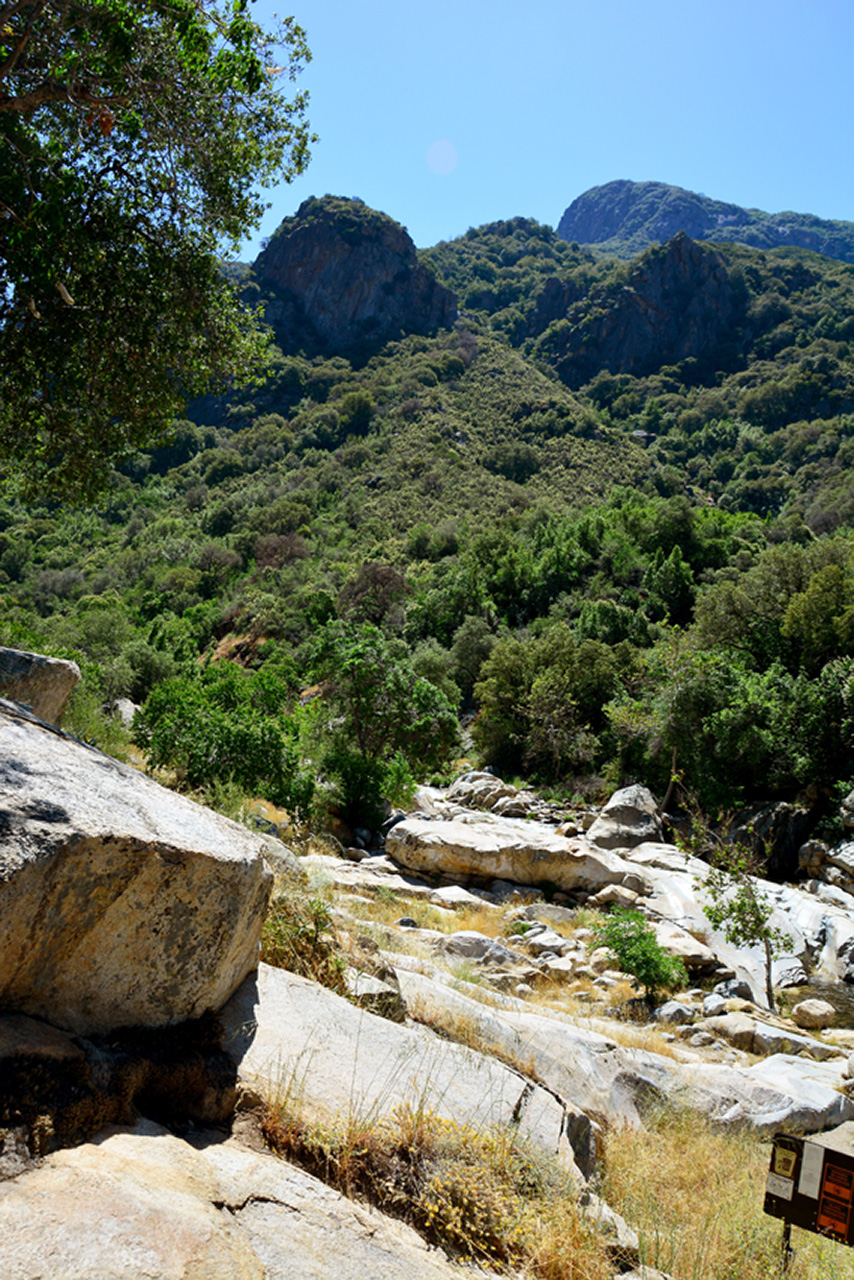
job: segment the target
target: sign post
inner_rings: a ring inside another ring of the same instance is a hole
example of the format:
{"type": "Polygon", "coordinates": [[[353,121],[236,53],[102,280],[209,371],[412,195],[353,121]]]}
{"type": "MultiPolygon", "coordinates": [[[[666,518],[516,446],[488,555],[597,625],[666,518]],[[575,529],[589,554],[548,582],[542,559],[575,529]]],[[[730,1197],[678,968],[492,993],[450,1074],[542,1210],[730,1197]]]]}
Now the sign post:
{"type": "Polygon", "coordinates": [[[827,1133],[804,1138],[781,1134],[774,1138],[764,1204],[765,1213],[784,1220],[781,1266],[782,1273],[787,1272],[792,1256],[790,1238],[792,1224],[850,1246],[854,1243],[854,1122],[848,1122],[827,1133]]]}

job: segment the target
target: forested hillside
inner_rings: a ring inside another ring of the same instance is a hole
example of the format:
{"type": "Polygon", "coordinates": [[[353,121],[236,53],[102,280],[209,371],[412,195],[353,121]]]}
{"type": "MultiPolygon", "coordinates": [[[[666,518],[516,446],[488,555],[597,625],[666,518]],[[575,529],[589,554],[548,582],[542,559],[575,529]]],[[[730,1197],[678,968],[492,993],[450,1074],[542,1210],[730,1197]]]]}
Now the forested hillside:
{"type": "Polygon", "coordinates": [[[197,789],[238,787],[317,816],[332,802],[352,821],[377,822],[379,795],[400,795],[411,776],[441,775],[463,751],[456,722],[473,718],[468,754],[569,796],[635,777],[664,792],[675,775],[675,801],[716,810],[759,798],[807,798],[819,819],[854,771],[854,492],[848,471],[854,450],[854,267],[796,248],[765,250],[676,238],[628,262],[595,257],[530,219],[493,223],[416,255],[401,227],[355,201],[308,201],[251,268],[233,268],[247,302],[265,306],[275,339],[266,379],[251,391],[194,403],[167,443],[128,460],[97,507],[68,510],[54,500],[26,504],[8,484],[0,504],[0,642],[78,656],[86,674],[73,719],[78,732],[115,745],[123,735],[98,708],[121,696],[146,705],[134,731],[151,758],[197,789]],[[298,288],[284,255],[291,237],[310,237],[315,273],[298,288]]]}

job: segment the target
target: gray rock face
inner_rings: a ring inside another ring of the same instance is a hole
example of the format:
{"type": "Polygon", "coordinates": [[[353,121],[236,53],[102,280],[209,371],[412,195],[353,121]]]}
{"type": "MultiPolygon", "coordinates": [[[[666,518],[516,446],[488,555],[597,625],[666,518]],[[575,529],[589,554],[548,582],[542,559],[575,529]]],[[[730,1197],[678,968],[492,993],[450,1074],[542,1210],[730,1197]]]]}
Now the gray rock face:
{"type": "Polygon", "coordinates": [[[133,1025],[155,1027],[192,1018],[220,1007],[257,963],[260,932],[272,878],[262,856],[262,841],[244,828],[161,787],[134,770],[37,723],[6,706],[0,716],[0,1005],[81,1034],[133,1025]]]}
{"type": "Polygon", "coordinates": [[[59,727],[72,690],[81,678],[79,666],[73,662],[6,648],[0,648],[0,697],[26,705],[37,717],[59,727]]]}
{"type": "Polygon", "coordinates": [[[599,817],[587,832],[587,839],[599,848],[608,849],[632,848],[648,841],[659,842],[662,838],[662,824],[654,797],[645,787],[635,785],[621,789],[614,793],[604,807],[599,817]]]}
{"type": "Polygon", "coordinates": [[[274,288],[276,297],[268,304],[266,316],[284,347],[304,347],[335,352],[382,344],[409,332],[429,334],[454,322],[457,312],[456,296],[417,260],[415,247],[406,230],[391,218],[364,205],[361,201],[329,197],[305,200],[295,215],[282,223],[253,266],[261,284],[274,288]]]}
{"type": "Polygon", "coordinates": [[[660,243],[681,231],[698,240],[733,241],[763,248],[794,244],[848,262],[854,261],[854,223],[824,220],[813,215],[793,212],[768,213],[717,200],[679,187],[652,181],[636,182],[620,179],[592,188],[577,197],[565,211],[558,225],[558,237],[582,243],[607,243],[609,250],[620,256],[632,256],[649,244],[660,243]]]}
{"type": "Polygon", "coordinates": [[[745,295],[722,253],[712,247],[698,243],[679,233],[660,250],[649,250],[629,267],[624,288],[609,294],[606,286],[594,286],[583,299],[569,305],[564,326],[534,346],[534,352],[546,354],[563,382],[576,390],[602,369],[641,377],[664,364],[675,363],[687,357],[707,358],[744,317],[745,295]]]}
{"type": "Polygon", "coordinates": [[[854,840],[846,839],[831,849],[821,841],[808,841],[799,852],[800,864],[807,874],[828,885],[849,895],[854,893],[854,840]]]}

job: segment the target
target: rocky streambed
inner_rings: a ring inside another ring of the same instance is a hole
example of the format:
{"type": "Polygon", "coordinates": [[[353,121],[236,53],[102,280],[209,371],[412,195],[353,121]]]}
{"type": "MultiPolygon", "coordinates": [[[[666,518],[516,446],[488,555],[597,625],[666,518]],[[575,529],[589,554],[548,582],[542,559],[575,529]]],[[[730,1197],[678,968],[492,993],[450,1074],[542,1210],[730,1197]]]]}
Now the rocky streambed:
{"type": "MultiPolygon", "coordinates": [[[[854,1117],[850,1080],[854,1033],[820,1007],[774,1016],[763,1006],[762,956],[729,946],[703,915],[704,864],[664,841],[654,799],[640,787],[617,794],[601,813],[560,825],[549,807],[485,774],[464,777],[448,793],[423,788],[415,809],[390,827],[380,853],[350,847],[296,857],[280,843],[211,814],[63,735],[19,703],[0,701],[0,1259],[6,1278],[233,1277],[436,1277],[462,1274],[459,1262],[380,1209],[358,1204],[267,1149],[259,1126],[264,1114],[295,1114],[373,1130],[419,1115],[470,1134],[511,1130],[558,1164],[582,1210],[606,1240],[612,1274],[637,1275],[638,1237],[597,1195],[602,1134],[618,1124],[643,1129],[653,1107],[687,1108],[719,1127],[815,1132],[854,1117]],[[613,904],[637,907],[652,922],[662,945],[685,962],[690,981],[641,1026],[619,1016],[635,991],[597,942],[595,915],[613,904]],[[257,940],[274,878],[277,896],[322,898],[347,969],[339,976],[344,995],[292,972],[257,963],[257,940]]],[[[782,994],[808,977],[837,985],[848,975],[854,925],[839,885],[813,891],[765,885],[793,945],[775,970],[782,994]]]]}

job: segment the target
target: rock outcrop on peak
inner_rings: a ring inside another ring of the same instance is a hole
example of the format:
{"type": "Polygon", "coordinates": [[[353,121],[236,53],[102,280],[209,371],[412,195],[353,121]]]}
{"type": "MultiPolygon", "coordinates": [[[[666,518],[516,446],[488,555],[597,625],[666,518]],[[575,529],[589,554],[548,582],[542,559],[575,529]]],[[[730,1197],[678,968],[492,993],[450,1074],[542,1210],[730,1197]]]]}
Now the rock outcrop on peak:
{"type": "Polygon", "coordinates": [[[417,261],[415,246],[404,227],[386,215],[368,208],[360,201],[327,196],[305,200],[294,216],[284,220],[254,264],[254,275],[267,301],[265,315],[283,349],[335,354],[361,354],[407,333],[430,334],[453,323],[457,313],[456,297],[417,261]]]}
{"type": "Polygon", "coordinates": [[[748,296],[743,280],[730,270],[722,254],[679,233],[666,244],[643,253],[625,277],[594,288],[580,301],[570,304],[564,318],[544,331],[534,350],[551,362],[566,385],[577,389],[602,370],[642,377],[663,366],[690,359],[707,368],[727,367],[737,351],[737,333],[745,319],[748,296]]]}
{"type": "Polygon", "coordinates": [[[698,240],[733,241],[759,248],[802,247],[845,262],[854,262],[854,222],[824,220],[810,214],[787,212],[772,214],[709,198],[704,195],[664,183],[617,180],[587,190],[569,205],[558,224],[558,237],[582,244],[596,244],[619,257],[631,257],[650,245],[664,242],[681,231],[698,240]]]}
{"type": "Polygon", "coordinates": [[[245,828],[162,787],[132,769],[44,725],[14,703],[0,702],[0,1007],[42,1019],[79,1035],[131,1026],[157,1027],[195,1018],[221,1007],[258,961],[260,932],[273,877],[263,857],[263,841],[245,828]]]}

